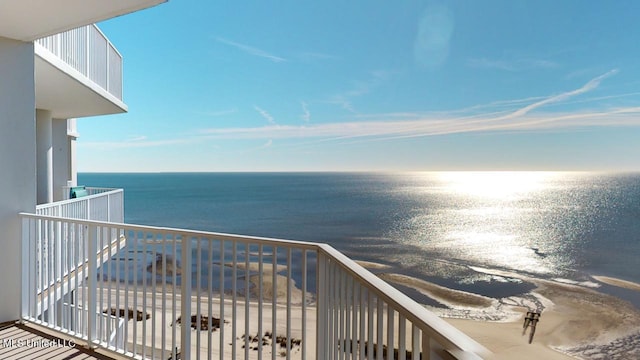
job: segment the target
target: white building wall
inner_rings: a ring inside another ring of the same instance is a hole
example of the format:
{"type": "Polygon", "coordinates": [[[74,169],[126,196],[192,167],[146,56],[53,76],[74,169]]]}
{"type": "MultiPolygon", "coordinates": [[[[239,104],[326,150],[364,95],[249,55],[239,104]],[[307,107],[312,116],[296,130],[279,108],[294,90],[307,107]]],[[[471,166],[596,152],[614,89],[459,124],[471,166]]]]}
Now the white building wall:
{"type": "Polygon", "coordinates": [[[77,119],[69,119],[67,123],[68,125],[69,147],[69,162],[70,176],[71,186],[77,186],[77,171],[76,148],[76,142],[79,135],[77,129],[77,119]]]}
{"type": "Polygon", "coordinates": [[[64,199],[64,188],[71,179],[71,172],[70,163],[71,157],[70,150],[71,142],[70,138],[67,134],[67,119],[52,119],[52,136],[53,158],[53,201],[59,201],[64,199]]]}
{"type": "Polygon", "coordinates": [[[36,154],[34,56],[33,44],[0,38],[0,170],[0,227],[2,235],[0,239],[0,314],[0,322],[19,319],[21,288],[21,223],[18,212],[35,212],[36,196],[36,154]]]}
{"type": "Polygon", "coordinates": [[[51,112],[47,110],[36,109],[36,140],[37,144],[36,149],[37,163],[37,203],[41,204],[53,202],[53,145],[52,122],[51,112]]]}
{"type": "Polygon", "coordinates": [[[76,145],[77,138],[75,137],[70,137],[69,140],[70,141],[69,148],[69,156],[70,170],[71,174],[70,176],[71,186],[76,186],[78,185],[77,178],[77,170],[76,147],[77,143],[76,145]]]}

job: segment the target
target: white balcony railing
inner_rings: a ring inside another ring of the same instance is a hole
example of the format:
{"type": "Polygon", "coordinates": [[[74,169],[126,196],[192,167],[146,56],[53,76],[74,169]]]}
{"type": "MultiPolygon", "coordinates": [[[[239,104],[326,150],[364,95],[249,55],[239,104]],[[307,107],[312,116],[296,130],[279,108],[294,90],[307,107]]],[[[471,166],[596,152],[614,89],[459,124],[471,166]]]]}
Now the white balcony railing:
{"type": "MultiPolygon", "coordinates": [[[[36,208],[36,214],[40,215],[55,216],[77,219],[103,221],[118,223],[124,222],[124,193],[123,189],[87,187],[88,196],[39,205],[36,208]]],[[[69,198],[69,188],[64,186],[63,190],[65,198],[69,198]]]]}
{"type": "Polygon", "coordinates": [[[98,347],[133,358],[154,359],[234,359],[238,358],[353,359],[477,359],[487,354],[487,350],[330,246],[323,244],[80,220],[21,213],[23,228],[23,258],[22,318],[85,341],[91,346],[98,347]],[[62,272],[57,262],[65,262],[70,271],[62,272]]]}
{"type": "Polygon", "coordinates": [[[69,65],[110,93],[122,101],[122,56],[96,25],[88,25],[43,38],[34,41],[48,50],[69,65]]]}

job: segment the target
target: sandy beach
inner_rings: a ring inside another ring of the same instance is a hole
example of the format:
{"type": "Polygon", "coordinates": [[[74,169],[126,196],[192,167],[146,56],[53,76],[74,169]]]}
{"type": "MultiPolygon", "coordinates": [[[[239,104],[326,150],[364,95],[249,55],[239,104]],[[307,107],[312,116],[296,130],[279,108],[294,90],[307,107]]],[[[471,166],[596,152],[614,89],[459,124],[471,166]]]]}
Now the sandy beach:
{"type": "MultiPolygon", "coordinates": [[[[221,350],[224,354],[224,358],[245,358],[245,344],[247,349],[248,359],[258,359],[258,346],[262,347],[263,356],[270,359],[274,348],[279,358],[287,355],[286,340],[290,339],[292,345],[288,355],[293,359],[300,359],[304,350],[312,359],[315,352],[316,310],[315,306],[307,306],[303,311],[302,304],[286,306],[286,294],[277,298],[274,305],[273,301],[265,299],[262,306],[255,300],[246,301],[243,297],[237,295],[235,305],[232,296],[226,295],[223,303],[217,294],[210,302],[205,294],[193,293],[190,302],[191,306],[192,322],[202,321],[201,329],[197,329],[197,325],[192,324],[191,335],[191,351],[193,357],[198,352],[202,358],[207,358],[209,350],[214,358],[218,358],[221,350]],[[302,345],[303,323],[307,335],[306,344],[302,345]],[[291,326],[287,334],[287,314],[289,314],[291,326]],[[262,318],[262,325],[256,320],[262,318]],[[209,327],[209,315],[212,321],[209,327]]],[[[140,354],[144,351],[141,344],[146,343],[145,355],[150,357],[168,359],[173,348],[181,349],[180,336],[183,321],[180,317],[182,298],[179,293],[173,295],[170,286],[163,292],[162,287],[148,287],[145,295],[140,288],[134,293],[134,286],[129,286],[129,293],[125,294],[124,285],[120,283],[120,295],[116,292],[116,283],[103,282],[104,288],[98,291],[102,294],[103,303],[107,304],[109,293],[112,306],[116,306],[116,298],[121,309],[136,309],[126,326],[126,350],[140,354]],[[176,336],[176,343],[162,343],[163,331],[169,340],[175,330],[176,336]],[[163,296],[166,300],[163,312],[163,296]]],[[[116,310],[124,320],[124,310],[116,310]]],[[[82,291],[78,299],[82,302],[82,291]]],[[[105,308],[105,312],[111,312],[105,308]]]]}
{"type": "MultiPolygon", "coordinates": [[[[284,265],[273,266],[267,263],[263,264],[262,274],[256,274],[259,270],[258,262],[250,262],[249,267],[250,299],[245,302],[243,287],[246,281],[244,275],[238,277],[238,292],[235,299],[228,292],[232,289],[226,289],[223,302],[215,291],[210,302],[206,288],[201,291],[193,290],[190,302],[192,322],[205,321],[207,329],[191,329],[191,352],[205,358],[209,356],[208,348],[214,358],[218,358],[221,351],[225,358],[243,358],[258,359],[258,347],[262,348],[263,358],[270,358],[274,350],[278,358],[288,355],[293,359],[301,359],[303,350],[312,358],[315,353],[316,309],[313,305],[303,309],[303,292],[295,281],[281,274],[288,268],[284,265]],[[262,307],[258,301],[260,281],[262,284],[262,307]],[[306,334],[306,344],[302,344],[303,324],[306,334]],[[288,339],[292,343],[290,350],[285,346],[288,339]],[[287,334],[287,315],[291,326],[287,334]],[[211,315],[212,327],[207,325],[211,315]],[[276,283],[274,297],[273,279],[276,283]],[[262,319],[261,325],[256,319],[262,319]]],[[[179,285],[175,287],[169,283],[164,286],[160,283],[135,285],[106,280],[98,280],[98,296],[103,299],[99,304],[104,312],[119,315],[123,320],[128,308],[132,310],[126,317],[133,319],[127,322],[125,338],[127,351],[142,354],[144,349],[140,344],[146,343],[144,351],[146,356],[165,359],[169,358],[173,349],[181,349],[180,334],[183,321],[179,318],[182,300],[179,285]],[[169,340],[173,331],[177,334],[176,343],[162,343],[163,331],[169,340]],[[110,302],[111,308],[105,308],[110,302]],[[134,321],[137,314],[139,321],[134,321]]],[[[247,267],[243,261],[236,264],[237,270],[243,270],[247,267]]],[[[154,273],[150,264],[143,267],[149,273],[154,273]]],[[[161,257],[156,262],[157,268],[162,268],[161,257]]],[[[307,294],[307,304],[313,298],[312,294],[307,294]]],[[[84,290],[79,295],[79,301],[83,302],[84,290]]],[[[174,272],[179,275],[182,271],[178,266],[174,272]]],[[[233,267],[233,263],[224,263],[225,267],[233,267]]]]}
{"type": "MultiPolygon", "coordinates": [[[[601,283],[638,291],[640,284],[609,277],[594,276],[592,281],[578,283],[563,279],[544,280],[506,271],[476,267],[470,268],[479,273],[503,277],[533,284],[535,288],[526,294],[498,299],[445,287],[417,278],[394,272],[393,266],[360,260],[358,263],[389,283],[412,288],[437,302],[440,306],[424,306],[492,351],[494,359],[619,359],[640,358],[640,311],[631,304],[597,290],[601,283]],[[541,313],[531,345],[529,341],[530,325],[523,333],[523,322],[528,310],[541,313]]],[[[289,313],[291,317],[290,341],[295,342],[302,337],[304,319],[307,344],[295,344],[288,354],[294,359],[300,358],[304,347],[312,358],[315,353],[316,312],[313,294],[306,293],[306,310],[302,308],[303,294],[298,283],[282,274],[287,268],[280,264],[274,269],[273,264],[264,264],[260,276],[258,263],[250,262],[250,298],[245,307],[244,290],[238,293],[235,310],[231,294],[226,294],[222,306],[218,294],[209,302],[206,295],[193,292],[191,302],[191,315],[201,314],[206,319],[210,315],[218,320],[223,309],[224,317],[217,328],[206,330],[192,330],[191,352],[205,351],[210,340],[216,356],[222,350],[225,357],[232,358],[234,351],[238,358],[244,358],[246,344],[249,359],[257,358],[257,346],[263,347],[263,356],[270,356],[274,348],[278,356],[286,353],[286,348],[277,343],[277,336],[286,336],[287,288],[291,288],[289,313]],[[257,300],[260,280],[262,283],[262,308],[257,300]],[[273,293],[273,278],[276,279],[276,294],[273,293]],[[262,332],[257,328],[262,318],[262,332]],[[250,335],[245,344],[245,333],[250,335]],[[273,319],[274,307],[277,318],[273,319]]],[[[179,330],[182,325],[176,323],[181,302],[180,295],[176,294],[176,304],[167,299],[166,312],[162,311],[162,293],[170,300],[172,287],[168,284],[164,292],[161,285],[146,288],[147,293],[144,297],[139,286],[137,293],[123,294],[125,285],[120,283],[120,306],[141,310],[151,319],[146,321],[128,321],[126,338],[131,339],[134,333],[139,345],[145,338],[147,345],[170,351],[177,344],[161,344],[162,332],[170,333],[179,330]]],[[[101,288],[105,304],[110,291],[115,305],[117,283],[104,281],[101,288]]],[[[237,263],[238,269],[245,269],[246,263],[237,263]]],[[[130,339],[128,349],[133,350],[133,343],[130,339]]],[[[129,292],[136,288],[130,284],[129,292]]],[[[246,282],[243,277],[237,281],[246,282]]]]}
{"type": "Polygon", "coordinates": [[[496,359],[569,359],[573,358],[588,359],[623,359],[638,358],[640,349],[640,313],[631,305],[614,297],[588,289],[562,284],[539,283],[535,294],[547,304],[537,325],[533,343],[528,345],[528,333],[523,336],[523,321],[526,309],[518,306],[512,306],[513,310],[521,312],[517,321],[497,322],[478,321],[458,319],[445,319],[452,324],[494,352],[496,359]]]}
{"type": "MultiPolygon", "coordinates": [[[[491,299],[478,295],[450,289],[418,279],[403,275],[383,273],[377,275],[389,282],[411,287],[439,302],[443,307],[427,307],[432,311],[492,351],[495,359],[631,359],[640,358],[640,311],[631,304],[615,297],[597,291],[597,283],[575,284],[533,278],[514,273],[475,268],[476,271],[513,278],[532,283],[537,287],[524,296],[499,299],[491,299]],[[530,327],[523,333],[524,318],[528,310],[539,310],[541,314],[532,343],[528,344],[530,327]]],[[[638,284],[622,280],[604,277],[593,277],[597,281],[634,290],[640,289],[638,284]]]]}

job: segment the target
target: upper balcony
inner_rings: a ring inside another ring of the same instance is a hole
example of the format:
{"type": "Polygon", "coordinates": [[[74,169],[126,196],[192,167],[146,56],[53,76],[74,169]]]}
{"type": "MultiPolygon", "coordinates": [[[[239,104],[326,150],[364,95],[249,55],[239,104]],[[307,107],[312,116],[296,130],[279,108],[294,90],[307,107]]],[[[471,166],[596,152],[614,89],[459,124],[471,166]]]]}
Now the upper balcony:
{"type": "Polygon", "coordinates": [[[0,2],[0,37],[27,43],[34,42],[35,60],[35,76],[36,108],[51,111],[53,117],[60,119],[127,112],[127,108],[122,99],[122,57],[99,29],[92,24],[160,4],[168,0],[124,0],[94,1],[89,4],[76,0],[34,0],[26,1],[10,0],[0,2]]]}
{"type": "Polygon", "coordinates": [[[113,223],[124,223],[124,190],[120,189],[89,187],[86,188],[86,195],[76,198],[69,198],[69,187],[63,187],[63,200],[39,205],[36,206],[36,214],[86,220],[105,221],[113,223]]]}
{"type": "Polygon", "coordinates": [[[87,25],[53,35],[38,39],[34,42],[36,90],[36,108],[51,110],[53,118],[71,118],[127,112],[127,107],[123,101],[123,70],[122,56],[96,25],[87,25]]]}

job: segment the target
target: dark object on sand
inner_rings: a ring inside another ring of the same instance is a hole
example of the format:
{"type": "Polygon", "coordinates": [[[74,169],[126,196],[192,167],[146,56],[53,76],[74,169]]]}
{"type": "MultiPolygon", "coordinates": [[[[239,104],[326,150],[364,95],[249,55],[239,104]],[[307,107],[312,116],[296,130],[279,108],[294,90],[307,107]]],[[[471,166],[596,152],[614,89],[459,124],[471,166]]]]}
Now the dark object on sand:
{"type": "MultiPolygon", "coordinates": [[[[250,350],[259,350],[259,343],[261,343],[262,347],[266,347],[271,346],[274,341],[278,344],[281,349],[286,349],[289,339],[285,336],[277,335],[274,340],[272,333],[267,330],[261,338],[259,332],[256,336],[248,335],[243,335],[237,339],[241,340],[248,336],[246,339],[250,344],[250,350]]],[[[290,349],[301,346],[302,340],[297,338],[290,338],[290,349]]],[[[286,356],[286,350],[284,355],[286,356]]],[[[245,346],[243,344],[243,349],[245,346]]]]}
{"type": "Polygon", "coordinates": [[[531,344],[535,333],[536,327],[537,322],[538,322],[541,315],[539,312],[529,311],[528,311],[526,316],[524,320],[523,329],[523,335],[526,333],[527,327],[531,326],[531,329],[529,337],[529,344],[531,344]]]}
{"type": "MultiPolygon", "coordinates": [[[[175,349],[175,353],[176,355],[175,360],[182,360],[181,353],[176,346],[175,349]]],[[[166,359],[169,360],[174,360],[173,357],[173,355],[171,355],[166,359]]]]}
{"type": "MultiPolygon", "coordinates": [[[[220,328],[220,319],[215,317],[211,317],[211,324],[209,324],[209,316],[191,315],[191,328],[198,330],[209,330],[214,331],[220,328]]],[[[175,323],[181,324],[182,320],[180,316],[175,323]]],[[[224,323],[228,323],[226,320],[224,323]]]]}
{"type": "MultiPolygon", "coordinates": [[[[174,269],[174,261],[173,257],[169,255],[157,254],[155,259],[156,275],[162,275],[163,269],[163,257],[165,258],[166,262],[165,261],[166,267],[166,275],[168,276],[181,275],[181,267],[178,261],[177,261],[174,269]]],[[[153,262],[146,267],[148,272],[153,273],[153,262]]]]}
{"type": "Polygon", "coordinates": [[[113,308],[103,310],[103,313],[108,314],[122,318],[124,318],[126,312],[128,320],[134,319],[137,321],[141,321],[145,319],[150,319],[150,314],[141,312],[143,311],[137,310],[136,309],[134,317],[134,310],[130,308],[127,310],[122,308],[118,309],[111,307],[113,308]]]}

